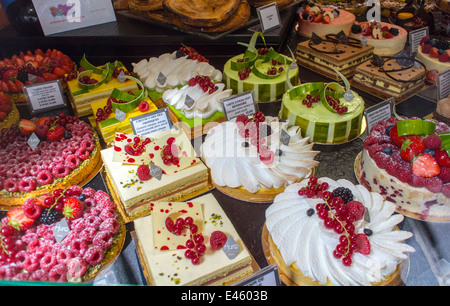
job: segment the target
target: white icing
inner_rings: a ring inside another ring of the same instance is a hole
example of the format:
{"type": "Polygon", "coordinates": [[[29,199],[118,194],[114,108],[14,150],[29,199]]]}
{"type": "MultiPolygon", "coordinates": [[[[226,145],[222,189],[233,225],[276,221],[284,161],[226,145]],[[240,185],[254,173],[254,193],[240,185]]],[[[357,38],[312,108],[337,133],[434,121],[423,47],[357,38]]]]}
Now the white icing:
{"type": "Polygon", "coordinates": [[[367,228],[372,230],[373,234],[368,237],[372,251],[367,255],[355,252],[352,256],[352,263],[349,267],[343,265],[341,259],[334,258],[333,251],[339,243],[339,235],[332,230],[326,229],[316,213],[310,217],[305,212],[311,208],[315,209],[316,204],[325,202],[321,199],[315,198],[310,199],[305,196],[298,196],[298,190],[308,184],[306,180],[286,187],[284,192],[276,196],[273,203],[266,211],[266,226],[274,242],[287,265],[294,263],[304,276],[308,277],[322,284],[326,284],[328,280],[335,285],[370,285],[374,282],[382,281],[396,270],[399,263],[407,258],[407,253],[414,252],[414,248],[403,242],[412,236],[410,232],[396,230],[396,226],[405,218],[399,214],[394,214],[394,204],[384,200],[379,194],[370,192],[361,185],[355,185],[348,181],[343,179],[336,181],[326,178],[320,178],[318,182],[327,182],[329,186],[328,190],[332,190],[340,186],[348,188],[352,191],[354,199],[362,203],[369,210],[370,222],[362,220],[354,222],[355,228],[355,233],[362,233],[367,228]]]}
{"type": "Polygon", "coordinates": [[[189,120],[195,117],[199,117],[203,119],[209,118],[218,111],[223,113],[223,106],[221,100],[232,95],[232,90],[228,89],[224,90],[225,85],[222,83],[216,83],[216,90],[212,93],[204,92],[199,85],[192,86],[186,85],[181,88],[176,88],[165,91],[162,97],[165,103],[171,105],[182,112],[189,120]],[[188,107],[185,102],[187,97],[188,96],[194,100],[193,105],[188,107]]]}
{"type": "Polygon", "coordinates": [[[144,59],[136,63],[132,63],[133,71],[140,79],[144,84],[146,88],[160,92],[163,92],[168,89],[187,84],[190,79],[198,75],[210,77],[211,81],[220,82],[222,79],[222,72],[216,69],[208,63],[190,59],[186,56],[176,58],[176,51],[172,53],[165,53],[157,57],[152,57],[148,59],[144,59]],[[158,77],[161,73],[165,76],[166,80],[162,83],[158,81],[158,77]]]}
{"type": "Polygon", "coordinates": [[[212,128],[208,133],[201,147],[202,157],[206,164],[211,170],[211,176],[215,184],[219,186],[228,186],[234,188],[243,186],[249,192],[254,193],[263,188],[269,189],[285,187],[310,175],[313,168],[319,163],[313,159],[320,152],[311,150],[313,145],[308,142],[309,138],[302,138],[300,128],[294,126],[288,128],[287,123],[283,123],[272,117],[266,117],[265,123],[271,127],[272,134],[265,138],[267,147],[273,152],[281,150],[281,156],[276,155],[272,164],[266,165],[260,161],[256,146],[243,147],[242,143],[250,141],[239,135],[235,120],[224,122],[212,128]],[[283,129],[290,135],[290,145],[285,145],[280,142],[280,134],[283,129]]]}

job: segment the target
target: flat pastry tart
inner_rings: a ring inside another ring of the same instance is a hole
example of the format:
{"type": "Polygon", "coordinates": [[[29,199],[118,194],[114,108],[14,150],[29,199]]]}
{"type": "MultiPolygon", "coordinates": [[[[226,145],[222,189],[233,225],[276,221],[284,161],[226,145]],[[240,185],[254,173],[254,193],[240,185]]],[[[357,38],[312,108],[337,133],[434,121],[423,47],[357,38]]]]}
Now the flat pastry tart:
{"type": "Polygon", "coordinates": [[[1,134],[0,151],[0,205],[8,207],[21,205],[26,198],[50,192],[55,189],[64,188],[79,184],[84,184],[98,172],[101,166],[100,153],[101,148],[98,136],[89,124],[74,117],[68,116],[61,112],[58,116],[38,119],[33,121],[22,118],[18,125],[12,126],[1,134]]]}
{"type": "Polygon", "coordinates": [[[174,14],[185,23],[190,25],[199,27],[204,26],[214,26],[226,21],[238,8],[241,0],[217,0],[213,1],[197,0],[192,1],[166,0],[163,4],[164,9],[174,14]]]}
{"type": "Polygon", "coordinates": [[[91,282],[110,266],[118,256],[124,244],[126,231],[124,224],[116,210],[116,204],[110,200],[109,195],[101,190],[97,191],[89,187],[84,189],[78,186],[73,186],[66,189],[58,189],[50,193],[26,199],[21,207],[10,210],[1,221],[1,238],[2,245],[0,265],[0,280],[51,282],[91,282]]]}
{"type": "Polygon", "coordinates": [[[217,189],[232,197],[249,202],[270,202],[276,194],[280,193],[291,182],[296,182],[310,176],[318,162],[313,159],[319,152],[313,150],[308,137],[303,138],[298,127],[287,127],[287,122],[280,122],[277,118],[265,117],[262,113],[258,112],[251,117],[241,115],[235,119],[217,125],[210,129],[201,148],[202,158],[210,170],[211,178],[217,189]]]}

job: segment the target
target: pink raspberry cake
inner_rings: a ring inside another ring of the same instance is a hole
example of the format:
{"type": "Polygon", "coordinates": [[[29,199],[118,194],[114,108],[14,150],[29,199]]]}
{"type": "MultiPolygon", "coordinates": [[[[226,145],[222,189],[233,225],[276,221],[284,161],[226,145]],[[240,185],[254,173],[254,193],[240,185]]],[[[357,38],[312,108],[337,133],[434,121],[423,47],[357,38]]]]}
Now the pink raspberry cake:
{"type": "Polygon", "coordinates": [[[355,161],[355,172],[362,185],[373,191],[381,193],[386,200],[394,203],[397,207],[396,211],[410,217],[432,221],[450,221],[450,159],[448,153],[448,142],[450,127],[444,123],[440,122],[436,123],[418,118],[402,118],[402,120],[393,117],[388,120],[380,122],[370,130],[369,136],[364,140],[364,149],[361,155],[361,160],[355,161]]]}
{"type": "Polygon", "coordinates": [[[82,183],[84,179],[91,175],[99,164],[100,158],[100,145],[98,137],[89,124],[74,117],[68,116],[61,112],[58,116],[29,120],[23,120],[7,129],[0,130],[0,205],[9,207],[21,205],[26,198],[49,192],[55,189],[64,188],[82,183]],[[40,143],[34,149],[27,143],[34,133],[40,139],[40,143]]]}
{"type": "Polygon", "coordinates": [[[33,198],[28,198],[21,207],[10,210],[1,221],[0,236],[1,247],[0,254],[0,279],[5,280],[31,281],[68,282],[85,282],[96,277],[100,271],[116,257],[122,248],[125,235],[125,229],[119,215],[116,210],[116,204],[110,201],[109,195],[100,190],[96,191],[91,188],[82,188],[78,186],[73,186],[67,189],[58,189],[50,193],[33,198]],[[65,228],[68,232],[65,236],[56,234],[58,228],[65,228]]]}

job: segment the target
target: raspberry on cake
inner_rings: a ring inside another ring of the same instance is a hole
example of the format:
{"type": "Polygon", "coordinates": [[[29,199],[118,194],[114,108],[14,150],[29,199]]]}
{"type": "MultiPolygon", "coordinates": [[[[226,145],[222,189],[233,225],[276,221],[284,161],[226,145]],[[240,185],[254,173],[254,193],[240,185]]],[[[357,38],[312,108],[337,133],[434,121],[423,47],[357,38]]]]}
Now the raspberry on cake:
{"type": "Polygon", "coordinates": [[[2,248],[0,254],[0,279],[7,280],[65,282],[85,282],[91,280],[109,263],[119,254],[125,239],[125,229],[116,210],[116,204],[110,201],[109,197],[104,191],[96,191],[90,188],[82,188],[76,185],[65,189],[57,189],[50,193],[28,198],[21,207],[11,209],[1,221],[0,236],[2,248]],[[68,228],[67,234],[61,236],[55,229],[64,218],[68,228]],[[76,206],[77,214],[73,213],[76,206]],[[89,223],[90,219],[97,221],[89,223]]]}
{"type": "Polygon", "coordinates": [[[263,232],[263,247],[269,263],[276,262],[280,269],[282,278],[288,285],[327,286],[345,286],[354,285],[375,286],[398,285],[402,284],[400,272],[401,265],[408,257],[408,252],[414,252],[414,248],[403,242],[411,237],[412,233],[398,230],[397,225],[405,218],[401,215],[394,214],[395,206],[386,200],[379,193],[369,192],[363,185],[354,185],[349,180],[341,179],[336,181],[326,177],[320,178],[312,177],[308,180],[288,186],[285,191],[276,197],[273,204],[266,209],[266,223],[263,232]]]}
{"type": "Polygon", "coordinates": [[[88,124],[75,117],[69,116],[62,112],[57,116],[39,119],[35,122],[22,121],[21,128],[17,125],[13,125],[8,129],[0,131],[0,183],[0,204],[8,206],[18,206],[28,197],[50,192],[55,189],[69,186],[80,183],[96,169],[100,160],[100,144],[97,135],[88,124]],[[27,141],[29,137],[30,131],[36,133],[40,140],[38,146],[34,149],[28,145],[27,141]]]}
{"type": "Polygon", "coordinates": [[[426,67],[428,71],[436,70],[438,73],[442,73],[450,69],[450,45],[448,41],[434,38],[427,37],[422,38],[420,45],[418,48],[416,56],[418,60],[422,62],[426,67]]]}
{"type": "Polygon", "coordinates": [[[354,162],[358,165],[357,177],[364,186],[375,192],[379,192],[386,200],[395,204],[398,212],[414,218],[435,221],[450,220],[450,179],[449,175],[450,159],[448,153],[448,135],[450,127],[441,122],[437,123],[416,118],[400,118],[393,117],[388,120],[380,122],[372,128],[364,143],[364,149],[361,155],[361,160],[354,162]]]}

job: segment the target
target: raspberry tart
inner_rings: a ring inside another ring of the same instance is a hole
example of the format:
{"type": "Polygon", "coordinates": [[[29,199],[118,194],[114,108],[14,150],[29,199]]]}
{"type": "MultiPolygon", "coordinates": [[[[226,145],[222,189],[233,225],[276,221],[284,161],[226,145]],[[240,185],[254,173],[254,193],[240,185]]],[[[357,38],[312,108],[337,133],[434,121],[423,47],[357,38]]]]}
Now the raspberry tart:
{"type": "Polygon", "coordinates": [[[5,280],[55,282],[86,282],[92,280],[107,266],[112,262],[119,253],[123,245],[125,237],[125,228],[120,216],[116,211],[116,204],[111,202],[107,193],[89,188],[84,189],[78,186],[73,186],[67,189],[58,189],[50,193],[26,199],[21,207],[10,210],[1,221],[0,238],[1,245],[0,264],[0,279],[5,280]]]}
{"type": "Polygon", "coordinates": [[[134,225],[138,242],[137,247],[139,258],[144,269],[144,275],[149,284],[157,286],[210,286],[229,285],[250,274],[254,271],[252,258],[242,240],[231,222],[213,195],[210,193],[186,202],[152,202],[152,215],[134,220],[134,225]]]}
{"type": "Polygon", "coordinates": [[[55,189],[64,188],[81,183],[93,174],[100,164],[100,152],[101,148],[97,134],[93,131],[91,126],[76,117],[69,116],[62,112],[57,116],[49,117],[32,120],[23,119],[18,123],[0,133],[0,204],[7,207],[21,205],[26,198],[49,192],[55,189]],[[34,148],[27,143],[33,136],[41,142],[34,148]]]}
{"type": "Polygon", "coordinates": [[[312,286],[325,285],[343,286],[358,285],[371,286],[400,285],[402,281],[400,272],[402,263],[407,260],[409,252],[414,252],[414,248],[403,242],[413,235],[409,232],[398,230],[397,226],[405,217],[395,213],[395,205],[386,200],[378,193],[370,192],[362,185],[355,185],[348,180],[342,179],[336,181],[326,177],[322,178],[311,177],[310,179],[288,186],[284,192],[276,197],[273,204],[266,209],[266,221],[263,233],[263,242],[266,256],[270,262],[276,262],[280,268],[283,279],[288,285],[303,285],[312,286]]]}
{"type": "Polygon", "coordinates": [[[318,163],[314,159],[319,152],[312,149],[313,144],[309,143],[309,137],[302,138],[299,126],[288,127],[287,123],[272,117],[265,117],[260,111],[251,116],[241,115],[234,119],[215,126],[208,132],[200,150],[205,163],[210,169],[212,181],[219,190],[233,197],[252,202],[271,202],[276,194],[282,192],[284,188],[291,183],[299,181],[310,176],[318,163]]]}
{"type": "Polygon", "coordinates": [[[448,154],[449,148],[448,139],[450,131],[450,127],[442,122],[436,123],[416,118],[401,118],[393,117],[388,120],[382,121],[372,128],[364,143],[364,149],[355,162],[355,172],[360,182],[370,190],[381,194],[387,201],[395,204],[397,212],[401,213],[413,218],[435,221],[450,221],[450,159],[448,154]]]}

